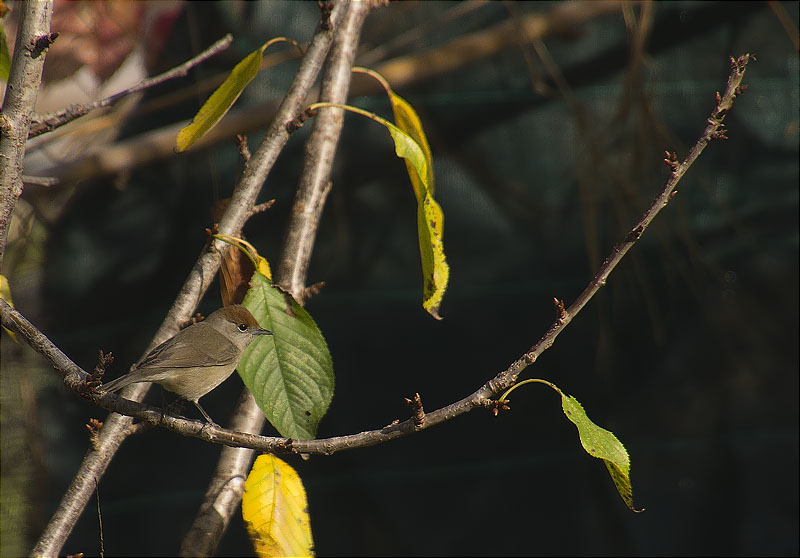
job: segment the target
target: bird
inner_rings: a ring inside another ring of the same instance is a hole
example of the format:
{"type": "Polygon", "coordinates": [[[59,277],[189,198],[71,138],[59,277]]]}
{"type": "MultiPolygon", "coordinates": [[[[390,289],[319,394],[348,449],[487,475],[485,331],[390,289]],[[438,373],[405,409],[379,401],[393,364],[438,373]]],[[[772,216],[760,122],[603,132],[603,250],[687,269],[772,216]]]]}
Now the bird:
{"type": "Polygon", "coordinates": [[[153,349],[126,374],[101,386],[104,391],[115,392],[131,384],[143,382],[153,382],[193,403],[209,424],[217,426],[199,403],[199,399],[214,389],[233,373],[244,351],[253,340],[263,335],[272,335],[272,331],[262,328],[250,312],[242,305],[235,304],[220,308],[203,320],[187,327],[153,349]]]}

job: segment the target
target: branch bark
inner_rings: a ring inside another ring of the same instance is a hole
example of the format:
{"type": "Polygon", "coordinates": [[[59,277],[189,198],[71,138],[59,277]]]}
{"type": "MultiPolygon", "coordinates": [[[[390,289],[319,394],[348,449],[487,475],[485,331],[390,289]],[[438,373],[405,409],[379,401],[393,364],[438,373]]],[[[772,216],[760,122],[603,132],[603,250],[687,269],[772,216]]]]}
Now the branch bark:
{"type": "Polygon", "coordinates": [[[10,224],[14,208],[23,188],[23,160],[32,116],[40,85],[46,50],[53,38],[50,34],[50,23],[53,7],[52,0],[24,3],[16,39],[13,58],[0,117],[0,209],[0,271],[5,252],[10,224]]]}
{"type": "MultiPolygon", "coordinates": [[[[303,171],[292,209],[292,216],[285,239],[276,277],[278,283],[292,294],[301,304],[305,298],[305,285],[310,257],[314,244],[317,228],[327,195],[331,187],[330,181],[334,158],[344,120],[344,111],[336,108],[321,109],[314,121],[314,129],[306,145],[306,153],[303,171]]],[[[343,104],[347,101],[353,63],[362,25],[369,8],[369,2],[352,2],[330,53],[321,84],[320,101],[343,104]]]]}

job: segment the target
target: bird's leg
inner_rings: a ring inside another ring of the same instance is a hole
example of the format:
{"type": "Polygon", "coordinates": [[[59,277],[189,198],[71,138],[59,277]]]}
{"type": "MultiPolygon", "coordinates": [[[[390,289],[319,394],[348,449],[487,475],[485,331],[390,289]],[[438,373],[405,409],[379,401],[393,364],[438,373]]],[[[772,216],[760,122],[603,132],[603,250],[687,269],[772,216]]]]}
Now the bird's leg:
{"type": "Polygon", "coordinates": [[[198,401],[193,401],[194,404],[201,413],[205,418],[208,423],[213,426],[219,427],[210,417],[201,406],[198,401]]]}

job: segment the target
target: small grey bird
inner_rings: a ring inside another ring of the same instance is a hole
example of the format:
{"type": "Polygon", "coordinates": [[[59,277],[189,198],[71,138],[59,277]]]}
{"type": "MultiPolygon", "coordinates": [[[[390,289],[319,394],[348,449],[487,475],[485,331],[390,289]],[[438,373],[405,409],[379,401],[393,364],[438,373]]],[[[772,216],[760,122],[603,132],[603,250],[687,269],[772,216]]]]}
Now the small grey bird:
{"type": "Polygon", "coordinates": [[[200,398],[214,389],[233,373],[245,349],[259,335],[273,335],[269,330],[263,329],[249,311],[241,305],[230,305],[215,311],[204,320],[189,326],[155,348],[127,374],[100,387],[108,392],[114,392],[134,383],[145,382],[156,383],[192,402],[210,424],[216,425],[199,403],[200,398]]]}

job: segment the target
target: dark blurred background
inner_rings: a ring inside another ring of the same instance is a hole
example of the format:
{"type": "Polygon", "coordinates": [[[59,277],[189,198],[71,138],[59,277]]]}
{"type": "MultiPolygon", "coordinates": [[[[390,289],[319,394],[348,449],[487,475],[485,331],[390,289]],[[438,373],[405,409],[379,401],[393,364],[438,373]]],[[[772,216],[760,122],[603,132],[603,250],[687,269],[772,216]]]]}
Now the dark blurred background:
{"type": "MultiPolygon", "coordinates": [[[[379,69],[420,114],[434,154],[437,197],[445,213],[445,247],[452,274],[438,323],[423,311],[413,192],[384,129],[361,117],[348,114],[308,279],[328,285],[306,305],[328,340],[336,373],[336,395],[317,435],[324,437],[377,428],[410,414],[402,399],[419,392],[428,411],[466,396],[517,358],[539,339],[555,318],[552,297],[574,301],[616,243],[631,229],[667,179],[664,150],[684,156],[699,136],[729,73],[728,56],[756,53],[743,81],[750,86],[726,119],[730,140],[712,143],[680,183],[675,197],[597,295],[525,376],[549,379],[583,403],[593,421],[615,432],[630,452],[636,515],[625,507],[601,463],[585,454],[553,391],[537,384],[515,391],[511,410],[496,418],[480,409],[427,431],[379,446],[304,460],[287,457],[306,483],[318,556],[443,555],[798,555],[798,2],[521,3],[396,2],[374,10],[365,23],[359,62],[379,69]],[[549,32],[535,40],[523,30],[535,17],[550,22],[549,32]],[[445,56],[446,69],[431,64],[430,52],[445,56]]],[[[94,367],[98,348],[115,353],[115,377],[141,355],[205,242],[212,201],[229,195],[241,169],[234,138],[179,156],[170,150],[107,177],[91,172],[68,187],[25,189],[6,263],[17,307],[85,370],[94,367]]],[[[202,86],[274,35],[308,41],[319,16],[314,2],[128,3],[131,24],[109,40],[91,3],[55,22],[91,21],[100,54],[124,38],[149,74],[173,67],[231,31],[235,44],[182,80],[157,88],[116,113],[111,140],[84,128],[31,149],[42,174],[128,141],[136,152],[142,134],[191,117],[210,92],[202,86]]],[[[2,554],[27,554],[59,501],[89,445],[85,422],[106,414],[65,389],[41,358],[2,335],[2,554]]],[[[219,447],[156,429],[126,441],[99,484],[105,550],[108,555],[176,555],[219,455],[219,447]]],[[[277,199],[273,209],[250,219],[244,232],[260,253],[277,263],[310,125],[293,135],[258,200],[277,199]]],[[[236,105],[258,117],[284,92],[298,61],[289,60],[261,72],[236,105]]],[[[63,552],[99,554],[98,516],[91,502],[63,552]]],[[[202,400],[205,408],[224,425],[243,386],[236,375],[202,400]]],[[[235,517],[217,553],[222,557],[253,553],[240,515],[235,517]]],[[[363,95],[351,103],[389,116],[384,95],[363,95]]],[[[198,306],[206,314],[221,304],[214,288],[198,306]]],[[[247,132],[254,151],[264,128],[247,132]]],[[[93,68],[102,79],[120,72],[93,68]]]]}

